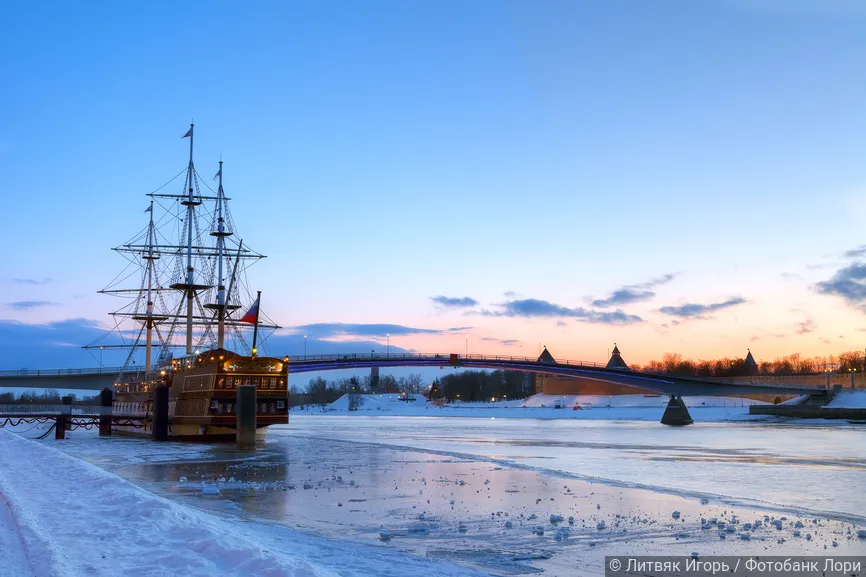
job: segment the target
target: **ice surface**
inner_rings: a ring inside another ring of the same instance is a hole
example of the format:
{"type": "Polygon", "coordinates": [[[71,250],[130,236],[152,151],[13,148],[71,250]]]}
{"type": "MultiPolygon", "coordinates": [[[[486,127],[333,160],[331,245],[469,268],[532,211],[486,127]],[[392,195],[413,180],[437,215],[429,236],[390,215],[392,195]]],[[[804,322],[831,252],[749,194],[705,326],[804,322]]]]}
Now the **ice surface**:
{"type": "MultiPolygon", "coordinates": [[[[93,465],[67,455],[46,444],[36,443],[0,428],[0,504],[0,542],[3,546],[3,572],[12,567],[12,574],[60,577],[134,575],[259,575],[263,576],[406,575],[443,572],[453,575],[469,575],[473,572],[456,566],[404,556],[395,564],[393,556],[374,548],[303,535],[286,528],[249,523],[238,524],[155,495],[93,465]]],[[[93,443],[107,444],[102,440],[93,438],[93,443]]]]}
{"type": "MultiPolygon", "coordinates": [[[[253,456],[225,447],[96,438],[95,433],[76,431],[63,443],[47,439],[42,444],[89,460],[183,506],[201,510],[236,529],[269,526],[268,531],[252,533],[268,551],[290,551],[315,562],[303,539],[321,540],[292,532],[289,528],[345,539],[346,547],[357,547],[357,541],[373,543],[380,552],[375,560],[396,575],[401,567],[417,567],[418,557],[451,561],[497,575],[544,570],[546,575],[600,575],[605,554],[687,554],[698,546],[702,554],[819,554],[836,539],[840,554],[862,554],[865,544],[847,517],[864,526],[863,496],[849,488],[864,485],[864,451],[859,427],[764,425],[760,423],[699,423],[686,429],[672,429],[644,421],[549,419],[430,418],[328,414],[293,418],[290,425],[270,428],[267,441],[253,456]],[[783,522],[783,528],[753,526],[748,542],[724,529],[738,520],[766,517],[783,522]],[[722,520],[722,541],[715,531],[700,531],[709,520],[722,520]],[[816,538],[793,539],[797,520],[816,538]],[[219,494],[205,494],[203,487],[218,488],[219,494]]],[[[331,565],[328,546],[316,549],[329,560],[322,568],[344,575],[361,574],[375,562],[363,549],[361,569],[348,571],[340,554],[331,565]]],[[[436,565],[419,569],[432,575],[443,574],[436,565]]]]}

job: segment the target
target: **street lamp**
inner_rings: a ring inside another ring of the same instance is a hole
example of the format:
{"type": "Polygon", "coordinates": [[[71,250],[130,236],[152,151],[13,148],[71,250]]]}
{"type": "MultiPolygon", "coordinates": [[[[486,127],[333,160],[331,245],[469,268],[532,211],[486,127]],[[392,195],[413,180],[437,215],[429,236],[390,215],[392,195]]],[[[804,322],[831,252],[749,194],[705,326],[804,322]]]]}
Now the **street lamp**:
{"type": "Polygon", "coordinates": [[[468,358],[468,335],[466,335],[465,338],[465,354],[468,358]]]}
{"type": "Polygon", "coordinates": [[[390,355],[390,333],[386,333],[387,339],[387,354],[390,355]]]}
{"type": "Polygon", "coordinates": [[[100,373],[103,366],[103,346],[100,346],[100,373]]]}
{"type": "Polygon", "coordinates": [[[307,335],[304,335],[304,356],[306,360],[307,352],[307,335]]]}

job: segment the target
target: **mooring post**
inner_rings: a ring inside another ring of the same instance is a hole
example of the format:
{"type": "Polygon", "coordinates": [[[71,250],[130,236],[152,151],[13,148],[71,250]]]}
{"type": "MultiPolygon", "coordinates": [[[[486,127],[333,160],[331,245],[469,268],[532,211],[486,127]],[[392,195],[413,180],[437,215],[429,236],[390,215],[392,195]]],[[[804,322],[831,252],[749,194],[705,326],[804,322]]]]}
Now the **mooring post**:
{"type": "Polygon", "coordinates": [[[693,424],[693,421],[684,402],[680,396],[676,395],[672,395],[661,420],[661,424],[673,426],[683,426],[693,424]]]}
{"type": "Polygon", "coordinates": [[[65,396],[61,398],[62,402],[62,405],[56,419],[55,430],[55,440],[61,440],[65,439],[65,431],[71,427],[71,406],[73,398],[72,396],[65,396]]]}
{"type": "Polygon", "coordinates": [[[99,436],[111,436],[113,392],[110,388],[104,388],[100,394],[101,407],[100,411],[99,430],[99,436]]]}
{"type": "Polygon", "coordinates": [[[71,431],[72,423],[71,417],[72,413],[72,404],[75,397],[71,395],[62,397],[63,409],[64,412],[67,416],[65,420],[65,430],[71,431]]]}
{"type": "Polygon", "coordinates": [[[160,384],[155,387],[153,397],[153,408],[152,437],[154,441],[168,441],[169,398],[169,389],[165,384],[160,384]]]}
{"type": "Polygon", "coordinates": [[[255,385],[241,385],[237,387],[236,408],[236,443],[238,449],[247,450],[255,450],[256,428],[257,398],[255,385]]]}

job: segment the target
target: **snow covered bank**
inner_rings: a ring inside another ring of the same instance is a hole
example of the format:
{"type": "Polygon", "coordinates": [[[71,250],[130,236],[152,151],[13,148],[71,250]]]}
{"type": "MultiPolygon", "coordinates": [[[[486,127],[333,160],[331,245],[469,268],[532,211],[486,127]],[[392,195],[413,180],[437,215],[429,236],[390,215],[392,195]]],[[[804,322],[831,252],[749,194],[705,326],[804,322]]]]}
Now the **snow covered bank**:
{"type": "Polygon", "coordinates": [[[837,392],[830,402],[824,408],[866,408],[866,390],[843,390],[838,392],[837,392]]]}
{"type": "MultiPolygon", "coordinates": [[[[314,537],[276,526],[229,520],[161,498],[97,467],[52,448],[0,429],[0,543],[4,556],[0,575],[59,577],[135,575],[224,575],[251,576],[414,575],[418,574],[471,575],[476,573],[452,565],[403,556],[377,548],[314,537]]],[[[93,439],[95,443],[112,441],[93,439]]]]}
{"type": "MultiPolygon", "coordinates": [[[[409,401],[402,400],[398,394],[378,394],[374,395],[359,395],[360,402],[356,410],[350,411],[349,394],[322,408],[315,406],[303,410],[296,407],[291,411],[295,414],[307,414],[366,415],[469,417],[523,418],[546,419],[590,419],[656,421],[660,420],[669,399],[663,396],[631,395],[600,396],[596,395],[568,395],[562,396],[537,394],[525,399],[499,400],[492,402],[456,402],[442,405],[427,401],[421,394],[413,395],[409,401]]],[[[725,397],[684,397],[694,419],[702,421],[717,421],[748,418],[748,406],[763,403],[749,399],[725,397]]],[[[751,417],[757,420],[764,417],[751,417]]]]}

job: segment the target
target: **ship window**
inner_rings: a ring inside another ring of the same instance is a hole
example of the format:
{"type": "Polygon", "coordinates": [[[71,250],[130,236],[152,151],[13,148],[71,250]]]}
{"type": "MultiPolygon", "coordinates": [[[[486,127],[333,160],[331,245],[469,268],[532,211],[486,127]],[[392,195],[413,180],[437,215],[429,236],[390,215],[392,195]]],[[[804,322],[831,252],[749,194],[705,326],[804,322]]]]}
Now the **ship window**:
{"type": "Polygon", "coordinates": [[[226,406],[226,411],[229,413],[233,412],[233,404],[231,403],[227,403],[226,406]]]}
{"type": "Polygon", "coordinates": [[[284,409],[285,407],[285,402],[283,401],[277,401],[277,409],[284,409]]]}
{"type": "Polygon", "coordinates": [[[243,384],[245,385],[249,385],[250,383],[250,377],[244,377],[243,380],[243,384]]]}
{"type": "Polygon", "coordinates": [[[227,377],[226,380],[226,384],[227,388],[232,388],[233,386],[233,377],[227,377]]]}
{"type": "Polygon", "coordinates": [[[269,382],[269,388],[271,389],[275,389],[276,387],[276,378],[274,377],[270,377],[269,382]]]}

